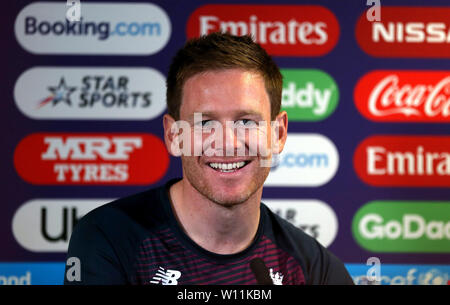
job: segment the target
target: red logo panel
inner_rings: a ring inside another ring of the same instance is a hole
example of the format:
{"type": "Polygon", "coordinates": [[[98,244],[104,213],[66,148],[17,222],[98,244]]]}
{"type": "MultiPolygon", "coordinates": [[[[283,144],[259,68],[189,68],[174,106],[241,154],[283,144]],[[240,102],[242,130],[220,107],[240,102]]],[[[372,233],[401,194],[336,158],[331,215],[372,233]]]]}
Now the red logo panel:
{"type": "Polygon", "coordinates": [[[16,148],[14,156],[14,163],[17,173],[26,181],[33,184],[54,185],[88,184],[93,185],[111,184],[120,185],[133,184],[131,185],[151,184],[162,178],[168,168],[169,158],[166,148],[161,139],[153,135],[140,133],[134,134],[123,133],[113,134],[88,133],[84,134],[74,133],[36,133],[25,137],[16,148]]]}
{"type": "Polygon", "coordinates": [[[373,136],[360,143],[355,152],[353,161],[355,170],[358,175],[362,180],[370,185],[377,186],[397,186],[412,187],[416,186],[429,187],[450,187],[450,137],[446,136],[373,136]]]}
{"type": "Polygon", "coordinates": [[[356,39],[361,48],[367,53],[376,57],[393,57],[446,58],[450,58],[450,8],[446,7],[413,7],[381,6],[381,21],[377,22],[372,22],[367,20],[365,11],[360,17],[356,26],[356,39]]]}
{"type": "Polygon", "coordinates": [[[187,25],[187,37],[192,38],[218,31],[228,32],[235,35],[252,35],[256,41],[262,45],[269,54],[277,56],[321,56],[331,51],[337,43],[339,36],[339,24],[334,14],[324,6],[307,5],[204,5],[193,12],[189,18],[187,25]]]}
{"type": "Polygon", "coordinates": [[[370,120],[384,122],[450,122],[450,71],[380,71],[369,72],[359,80],[355,88],[354,95],[355,104],[360,113],[370,120]]]}

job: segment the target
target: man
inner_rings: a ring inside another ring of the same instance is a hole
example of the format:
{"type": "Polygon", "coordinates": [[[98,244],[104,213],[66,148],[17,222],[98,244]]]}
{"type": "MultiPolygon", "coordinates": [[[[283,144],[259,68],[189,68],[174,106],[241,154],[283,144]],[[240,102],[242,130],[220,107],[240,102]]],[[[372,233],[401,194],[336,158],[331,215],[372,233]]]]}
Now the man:
{"type": "Polygon", "coordinates": [[[221,33],[214,33],[188,42],[174,57],[167,79],[167,96],[168,112],[163,119],[166,146],[172,155],[181,155],[183,179],[170,181],[164,186],[115,201],[94,210],[80,220],[71,237],[68,256],[79,259],[81,266],[81,276],[75,281],[68,267],[65,284],[255,284],[259,283],[284,285],[295,284],[353,284],[343,264],[314,239],[270,211],[261,201],[263,184],[270,170],[272,156],[281,152],[287,137],[287,113],[280,111],[282,87],[282,77],[277,66],[266,52],[248,36],[238,37],[221,33]]]}

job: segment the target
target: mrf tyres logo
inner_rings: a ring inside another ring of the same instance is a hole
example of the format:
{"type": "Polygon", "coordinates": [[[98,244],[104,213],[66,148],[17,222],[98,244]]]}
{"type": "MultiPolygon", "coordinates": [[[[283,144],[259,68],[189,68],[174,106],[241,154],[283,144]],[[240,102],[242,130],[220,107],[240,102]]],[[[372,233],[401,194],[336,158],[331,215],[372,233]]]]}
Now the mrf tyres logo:
{"type": "Polygon", "coordinates": [[[376,57],[405,57],[438,58],[450,58],[450,7],[423,7],[391,6],[383,6],[381,10],[382,14],[381,20],[373,22],[368,20],[365,13],[361,15],[356,25],[356,38],[359,45],[366,53],[376,57]]]}
{"type": "Polygon", "coordinates": [[[338,103],[339,95],[339,91],[335,82],[331,76],[324,72],[319,70],[282,69],[281,72],[283,76],[282,107],[288,114],[289,120],[298,121],[319,121],[325,119],[333,113],[338,103]]]}
{"type": "Polygon", "coordinates": [[[429,187],[450,187],[450,138],[446,136],[414,136],[406,135],[404,136],[373,136],[366,139],[359,144],[355,152],[353,161],[355,170],[361,180],[370,185],[377,186],[429,187]]]}
{"type": "Polygon", "coordinates": [[[204,5],[195,10],[190,16],[186,27],[188,39],[219,31],[228,32],[234,35],[250,35],[267,50],[268,54],[279,56],[322,56],[331,51],[337,43],[339,36],[339,24],[334,14],[324,6],[310,5],[204,5]]]}
{"type": "Polygon", "coordinates": [[[99,119],[128,120],[132,119],[147,120],[158,116],[165,110],[165,78],[159,71],[148,68],[119,68],[97,67],[37,67],[28,70],[21,74],[16,83],[14,90],[15,102],[19,109],[28,117],[36,119],[73,119],[86,120],[99,119]]]}
{"type": "Polygon", "coordinates": [[[132,184],[136,185],[149,184],[156,182],[164,175],[168,167],[169,159],[166,149],[160,138],[150,134],[108,134],[36,133],[26,137],[17,145],[14,155],[14,163],[17,173],[26,181],[33,184],[55,185],[64,184],[112,184],[119,185],[132,184]]]}
{"type": "Polygon", "coordinates": [[[155,4],[145,3],[89,3],[83,2],[82,9],[77,10],[75,6],[67,9],[65,1],[57,2],[35,2],[24,7],[18,15],[15,22],[15,35],[20,45],[29,52],[39,54],[94,54],[105,55],[109,54],[144,55],[149,55],[159,52],[167,43],[171,34],[171,27],[170,20],[165,11],[155,4]]]}
{"type": "Polygon", "coordinates": [[[355,104],[360,113],[367,118],[374,121],[387,122],[431,122],[446,123],[450,122],[450,71],[410,71],[380,70],[371,72],[363,76],[358,82],[355,88],[354,95],[355,104]]]}
{"type": "Polygon", "coordinates": [[[368,203],[358,210],[354,217],[352,225],[353,236],[359,245],[365,249],[374,252],[393,252],[416,253],[450,253],[450,202],[400,201],[373,201],[368,203]]]}

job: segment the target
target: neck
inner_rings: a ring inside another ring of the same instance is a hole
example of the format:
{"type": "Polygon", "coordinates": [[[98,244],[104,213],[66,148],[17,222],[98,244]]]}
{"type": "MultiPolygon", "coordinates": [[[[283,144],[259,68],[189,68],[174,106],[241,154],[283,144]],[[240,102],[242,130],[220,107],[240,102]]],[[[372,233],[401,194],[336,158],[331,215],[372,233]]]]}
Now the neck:
{"type": "Polygon", "coordinates": [[[170,193],[173,209],[179,224],[188,236],[201,247],[211,252],[219,254],[231,254],[239,252],[248,247],[252,242],[256,234],[258,228],[260,216],[260,202],[262,194],[262,187],[258,190],[245,202],[231,206],[224,206],[213,202],[201,194],[185,178],[171,186],[170,193]]]}

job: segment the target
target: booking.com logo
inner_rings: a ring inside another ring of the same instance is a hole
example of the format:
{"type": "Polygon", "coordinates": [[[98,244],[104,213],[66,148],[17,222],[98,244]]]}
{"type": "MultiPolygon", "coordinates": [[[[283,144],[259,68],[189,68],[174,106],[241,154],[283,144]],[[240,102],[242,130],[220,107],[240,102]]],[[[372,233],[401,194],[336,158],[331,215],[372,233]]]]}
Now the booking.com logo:
{"type": "Polygon", "coordinates": [[[110,22],[84,22],[82,16],[79,22],[61,21],[52,22],[44,20],[38,20],[36,17],[30,16],[25,17],[25,35],[54,35],[58,36],[63,35],[86,36],[90,35],[97,36],[99,40],[105,40],[114,35],[121,36],[160,36],[162,29],[161,24],[157,22],[145,22],[141,23],[137,22],[118,22],[114,24],[110,22]]]}
{"type": "Polygon", "coordinates": [[[287,153],[282,156],[277,155],[278,159],[273,165],[271,170],[274,171],[278,168],[281,167],[294,168],[292,167],[301,168],[325,168],[329,166],[329,159],[327,154],[323,153],[287,153]]]}
{"type": "Polygon", "coordinates": [[[109,54],[124,55],[149,55],[157,53],[167,44],[171,34],[171,24],[169,16],[163,9],[153,3],[134,3],[124,2],[104,3],[98,2],[81,4],[80,0],[68,0],[67,4],[62,2],[33,2],[24,7],[17,16],[14,27],[16,37],[20,45],[26,50],[35,54],[74,54],[78,55],[97,54],[104,55],[109,54]]]}

